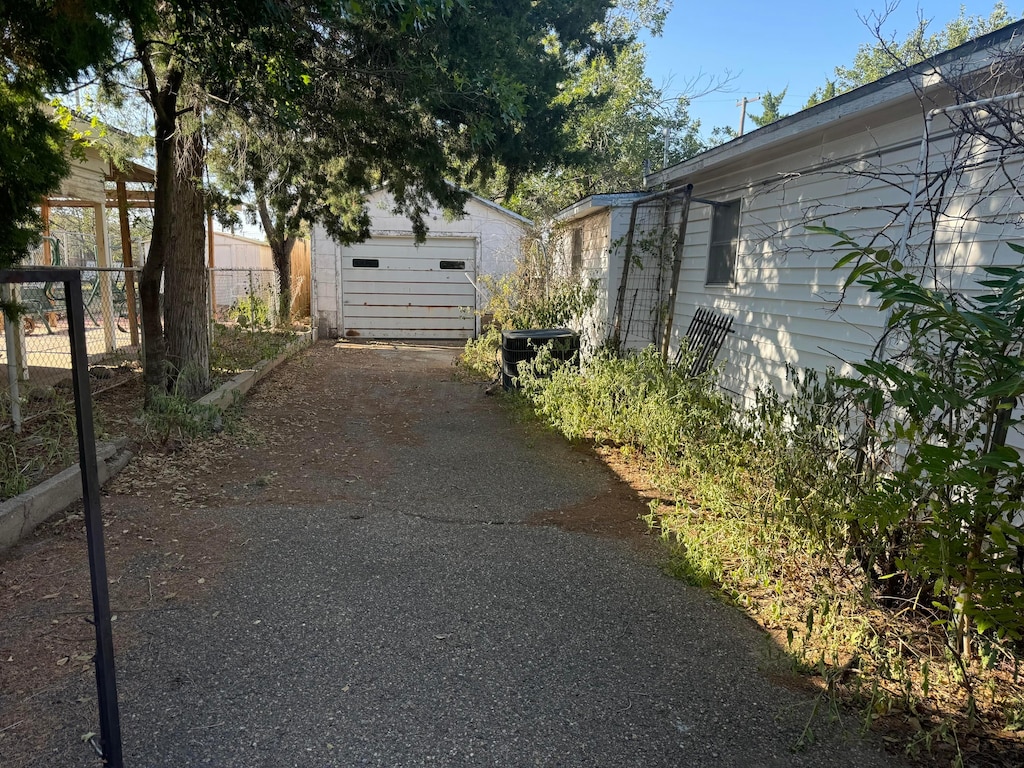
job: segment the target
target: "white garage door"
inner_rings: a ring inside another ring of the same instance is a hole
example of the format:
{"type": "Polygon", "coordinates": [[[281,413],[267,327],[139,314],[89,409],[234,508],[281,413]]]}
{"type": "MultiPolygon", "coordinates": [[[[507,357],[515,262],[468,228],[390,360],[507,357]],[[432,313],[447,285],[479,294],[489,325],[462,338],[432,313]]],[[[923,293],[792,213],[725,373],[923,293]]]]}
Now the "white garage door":
{"type": "Polygon", "coordinates": [[[417,246],[412,238],[388,237],[373,239],[343,251],[342,276],[343,307],[342,312],[343,334],[348,337],[391,338],[467,339],[474,335],[475,325],[476,291],[469,279],[475,280],[475,240],[435,238],[417,246]]]}

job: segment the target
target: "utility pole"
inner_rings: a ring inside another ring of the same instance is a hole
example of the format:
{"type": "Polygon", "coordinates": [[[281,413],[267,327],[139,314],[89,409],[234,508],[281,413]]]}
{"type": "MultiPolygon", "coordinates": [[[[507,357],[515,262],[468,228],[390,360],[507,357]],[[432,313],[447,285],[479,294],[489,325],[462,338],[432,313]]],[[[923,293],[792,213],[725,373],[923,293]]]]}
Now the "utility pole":
{"type": "Polygon", "coordinates": [[[744,128],[746,113],[746,107],[748,103],[752,103],[761,100],[761,95],[753,98],[744,97],[736,103],[736,106],[741,107],[741,113],[739,125],[738,136],[742,136],[744,132],[744,128]]]}

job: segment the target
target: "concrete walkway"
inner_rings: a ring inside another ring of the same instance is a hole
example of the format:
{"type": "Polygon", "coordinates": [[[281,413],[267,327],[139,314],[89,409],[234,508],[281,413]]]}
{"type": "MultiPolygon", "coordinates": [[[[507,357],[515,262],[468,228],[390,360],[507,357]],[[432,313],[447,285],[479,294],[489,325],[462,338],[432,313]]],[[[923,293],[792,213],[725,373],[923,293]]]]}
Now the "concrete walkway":
{"type": "MultiPolygon", "coordinates": [[[[227,506],[209,510],[209,519],[235,527],[243,544],[236,560],[206,597],[172,610],[141,614],[118,664],[127,766],[609,766],[846,766],[864,768],[896,764],[874,744],[818,722],[813,747],[793,752],[812,710],[812,699],[768,682],[761,671],[768,641],[747,619],[701,592],[663,575],[649,555],[622,541],[530,523],[530,519],[585,506],[614,482],[603,467],[555,438],[526,432],[476,386],[451,381],[453,349],[317,345],[310,360],[288,362],[290,396],[317,404],[301,436],[292,436],[292,449],[309,469],[304,493],[266,505],[227,506]]],[[[275,387],[278,371],[255,391],[275,387]]]]}

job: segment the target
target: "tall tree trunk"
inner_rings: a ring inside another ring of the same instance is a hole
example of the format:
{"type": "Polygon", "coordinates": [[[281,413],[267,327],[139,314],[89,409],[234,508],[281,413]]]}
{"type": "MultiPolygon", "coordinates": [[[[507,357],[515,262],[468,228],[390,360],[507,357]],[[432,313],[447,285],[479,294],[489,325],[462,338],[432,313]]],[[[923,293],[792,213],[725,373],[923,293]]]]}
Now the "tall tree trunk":
{"type": "Polygon", "coordinates": [[[284,328],[290,328],[292,292],[291,277],[291,254],[295,241],[295,237],[289,237],[282,241],[270,241],[274,265],[278,276],[280,292],[279,300],[278,326],[284,328]]]}
{"type": "Polygon", "coordinates": [[[180,129],[176,136],[178,151],[174,206],[175,216],[170,228],[165,268],[165,294],[164,315],[168,362],[174,391],[184,397],[193,399],[211,390],[208,300],[208,276],[205,263],[205,210],[203,196],[198,185],[205,165],[204,140],[201,131],[195,130],[185,135],[180,129]]]}
{"type": "Polygon", "coordinates": [[[158,90],[154,87],[150,90],[155,122],[156,184],[154,198],[153,233],[149,252],[139,276],[140,300],[142,313],[145,401],[147,406],[151,405],[154,393],[166,392],[166,348],[161,317],[160,290],[173,221],[176,179],[176,124],[177,92],[181,79],[178,73],[170,71],[163,87],[158,90]]]}
{"type": "Polygon", "coordinates": [[[272,257],[279,283],[279,302],[277,323],[279,327],[290,328],[292,291],[291,278],[291,255],[296,239],[295,235],[286,235],[286,226],[285,217],[279,214],[281,220],[274,222],[265,196],[257,190],[257,205],[263,227],[272,251],[272,257]]]}

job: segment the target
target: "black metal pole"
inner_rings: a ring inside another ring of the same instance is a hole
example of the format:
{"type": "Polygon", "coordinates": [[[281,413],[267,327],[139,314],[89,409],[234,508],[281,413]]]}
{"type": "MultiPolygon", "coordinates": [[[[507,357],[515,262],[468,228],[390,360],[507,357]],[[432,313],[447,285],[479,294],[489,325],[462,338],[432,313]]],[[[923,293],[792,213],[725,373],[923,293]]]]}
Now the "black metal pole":
{"type": "Polygon", "coordinates": [[[102,755],[109,768],[124,768],[116,685],[108,584],[100,503],[100,493],[91,397],[88,375],[88,358],[84,324],[84,306],[80,274],[64,281],[72,359],[72,370],[88,552],[89,557],[96,646],[95,668],[98,698],[102,755]]]}

